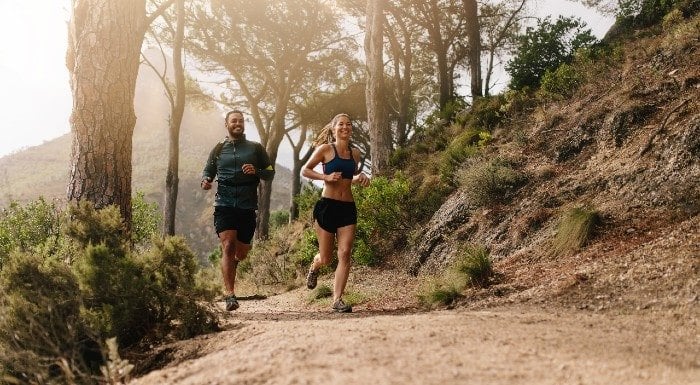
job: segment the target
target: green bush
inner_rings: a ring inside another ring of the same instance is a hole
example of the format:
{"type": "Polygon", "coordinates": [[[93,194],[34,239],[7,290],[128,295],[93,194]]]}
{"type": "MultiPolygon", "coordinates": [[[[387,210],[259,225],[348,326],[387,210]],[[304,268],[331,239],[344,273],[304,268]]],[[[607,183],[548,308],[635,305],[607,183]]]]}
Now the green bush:
{"type": "Polygon", "coordinates": [[[37,247],[46,246],[45,251],[50,252],[58,247],[58,240],[61,230],[62,212],[55,204],[46,202],[42,197],[37,200],[24,205],[14,202],[0,212],[0,270],[11,252],[16,251],[29,251],[37,247]]]}
{"type": "Polygon", "coordinates": [[[131,238],[133,243],[137,245],[150,240],[153,236],[158,234],[158,229],[164,220],[156,202],[150,203],[146,202],[144,193],[139,190],[132,199],[132,219],[131,238]]]}
{"type": "Polygon", "coordinates": [[[377,253],[373,252],[372,248],[367,242],[368,237],[362,229],[358,229],[358,233],[353,246],[352,253],[352,257],[353,261],[359,265],[370,266],[376,265],[382,260],[377,253]]]}
{"type": "Polygon", "coordinates": [[[573,66],[563,62],[555,71],[546,70],[546,71],[542,78],[541,89],[546,95],[557,97],[569,97],[577,90],[584,80],[584,76],[573,66]]]}
{"type": "Polygon", "coordinates": [[[88,201],[70,205],[69,215],[52,216],[59,211],[40,202],[26,207],[14,206],[5,220],[21,213],[29,214],[20,222],[10,220],[2,223],[20,223],[14,230],[19,234],[29,234],[28,229],[38,228],[34,224],[50,222],[45,218],[55,218],[60,224],[50,226],[64,230],[43,244],[32,245],[26,253],[20,251],[26,245],[14,244],[5,266],[0,271],[0,327],[9,333],[0,332],[0,374],[5,379],[15,378],[28,383],[64,383],[63,378],[74,378],[79,384],[96,382],[103,361],[101,341],[116,336],[120,346],[127,348],[147,338],[188,338],[217,328],[215,316],[200,304],[214,296],[211,287],[197,282],[198,268],[195,257],[182,238],[174,237],[161,240],[154,237],[153,246],[143,255],[136,254],[125,236],[123,222],[115,205],[97,211],[88,201]]]}
{"type": "MultiPolygon", "coordinates": [[[[300,241],[296,235],[300,232],[294,228],[300,228],[298,223],[293,224],[285,224],[276,231],[272,233],[269,239],[260,241],[256,241],[248,259],[242,262],[246,264],[246,274],[242,278],[247,281],[251,281],[255,286],[262,285],[282,285],[287,287],[291,287],[297,275],[297,268],[300,266],[298,262],[298,257],[293,250],[294,244],[300,241]]],[[[239,270],[242,266],[239,263],[239,270]]]]}
{"type": "Polygon", "coordinates": [[[290,214],[288,210],[278,210],[272,212],[270,216],[270,228],[272,231],[276,230],[289,223],[290,214]]]}
{"type": "Polygon", "coordinates": [[[310,183],[303,185],[300,194],[294,197],[295,201],[298,206],[300,219],[307,219],[311,220],[311,216],[313,208],[315,204],[319,199],[321,195],[322,190],[318,187],[310,183]]]}
{"type": "Polygon", "coordinates": [[[211,301],[216,293],[212,287],[197,281],[197,259],[182,237],[176,236],[163,239],[153,238],[153,248],[143,258],[145,273],[149,278],[150,289],[153,296],[151,306],[157,309],[156,327],[159,334],[164,337],[171,333],[178,339],[185,339],[219,329],[215,315],[200,305],[199,301],[207,300],[211,301]]]}
{"type": "Polygon", "coordinates": [[[467,110],[468,112],[464,118],[464,122],[463,127],[472,127],[481,131],[491,132],[502,122],[506,115],[503,109],[506,100],[505,96],[502,94],[493,96],[478,98],[474,101],[473,106],[467,110]]]}
{"type": "Polygon", "coordinates": [[[409,209],[408,203],[410,194],[409,181],[402,175],[398,173],[394,179],[389,179],[385,177],[375,177],[369,186],[364,188],[353,187],[353,192],[358,212],[357,238],[355,247],[363,253],[358,255],[357,263],[366,263],[375,264],[381,261],[380,257],[387,248],[383,241],[389,240],[406,231],[409,227],[408,215],[409,209]],[[370,250],[374,257],[368,255],[370,250]],[[357,242],[361,240],[364,245],[357,242]],[[364,249],[365,245],[370,247],[364,249]]]}
{"type": "Polygon", "coordinates": [[[102,362],[99,345],[81,317],[82,295],[75,277],[67,265],[58,261],[31,254],[15,253],[8,259],[4,269],[0,273],[0,325],[0,374],[6,383],[14,383],[8,379],[13,378],[19,383],[68,383],[70,378],[79,383],[92,383],[90,376],[102,362]]]}
{"type": "Polygon", "coordinates": [[[519,171],[515,170],[510,162],[503,159],[497,158],[486,162],[482,161],[473,163],[468,167],[462,170],[458,173],[458,177],[460,184],[469,196],[470,202],[477,206],[483,206],[498,203],[508,203],[516,191],[526,183],[527,179],[525,175],[519,171]]]}
{"type": "Polygon", "coordinates": [[[312,262],[314,257],[318,251],[318,241],[314,229],[309,227],[304,230],[300,239],[294,246],[292,251],[293,255],[293,259],[299,266],[309,266],[312,262]]]}
{"type": "Polygon", "coordinates": [[[158,310],[151,301],[154,295],[153,289],[145,275],[144,266],[138,263],[121,249],[112,249],[104,244],[87,245],[83,255],[78,258],[75,265],[75,269],[84,298],[85,306],[85,317],[92,330],[97,331],[101,337],[117,337],[120,346],[127,347],[137,342],[147,334],[155,325],[158,315],[158,310]]]}

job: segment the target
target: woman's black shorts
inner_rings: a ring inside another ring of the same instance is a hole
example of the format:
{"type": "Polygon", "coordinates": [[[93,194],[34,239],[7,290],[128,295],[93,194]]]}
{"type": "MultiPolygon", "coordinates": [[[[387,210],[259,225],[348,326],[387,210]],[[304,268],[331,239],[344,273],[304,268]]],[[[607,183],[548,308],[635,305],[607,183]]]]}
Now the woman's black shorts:
{"type": "Polygon", "coordinates": [[[336,233],[338,228],[358,223],[357,222],[357,211],[355,202],[349,202],[336,200],[323,197],[315,204],[313,212],[313,217],[321,228],[330,233],[336,233]]]}
{"type": "Polygon", "coordinates": [[[234,207],[222,206],[216,206],[214,213],[214,224],[217,235],[223,231],[228,230],[237,230],[237,238],[241,243],[250,244],[256,227],[256,212],[252,209],[242,209],[234,207]]]}

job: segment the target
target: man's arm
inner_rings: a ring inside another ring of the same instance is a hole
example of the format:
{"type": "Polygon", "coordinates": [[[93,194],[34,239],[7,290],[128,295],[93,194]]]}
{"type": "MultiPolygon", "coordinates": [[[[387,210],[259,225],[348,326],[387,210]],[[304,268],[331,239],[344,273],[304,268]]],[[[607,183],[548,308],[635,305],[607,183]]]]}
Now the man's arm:
{"type": "Polygon", "coordinates": [[[274,168],[270,160],[268,155],[262,145],[259,145],[257,150],[258,154],[258,163],[256,166],[256,173],[260,179],[268,181],[272,180],[274,178],[275,172],[274,168]]]}

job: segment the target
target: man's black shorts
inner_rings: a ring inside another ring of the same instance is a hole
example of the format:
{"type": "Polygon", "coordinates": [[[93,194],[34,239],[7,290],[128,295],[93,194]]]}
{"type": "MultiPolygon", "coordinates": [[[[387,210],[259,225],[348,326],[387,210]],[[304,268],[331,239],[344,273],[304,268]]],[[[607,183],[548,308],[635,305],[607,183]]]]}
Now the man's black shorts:
{"type": "Polygon", "coordinates": [[[358,223],[357,222],[357,211],[355,202],[349,202],[336,200],[323,197],[315,204],[313,212],[313,217],[322,229],[331,233],[336,233],[338,228],[358,223]]]}
{"type": "Polygon", "coordinates": [[[216,206],[214,213],[214,224],[217,235],[223,231],[228,230],[237,230],[237,238],[241,243],[250,244],[256,227],[256,212],[252,209],[242,209],[234,207],[222,206],[216,206]]]}

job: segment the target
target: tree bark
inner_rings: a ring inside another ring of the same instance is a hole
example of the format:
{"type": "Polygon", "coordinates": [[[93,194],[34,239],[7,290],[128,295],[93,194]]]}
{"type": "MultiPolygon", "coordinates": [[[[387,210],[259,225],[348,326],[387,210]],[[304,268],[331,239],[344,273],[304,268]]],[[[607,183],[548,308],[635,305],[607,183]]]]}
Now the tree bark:
{"type": "Polygon", "coordinates": [[[385,0],[367,0],[365,50],[367,73],[366,100],[369,130],[370,134],[370,151],[372,167],[372,175],[380,175],[388,173],[389,155],[391,148],[391,133],[387,124],[384,87],[383,38],[383,11],[385,4],[385,0]]]}
{"type": "Polygon", "coordinates": [[[178,192],[179,186],[179,138],[182,119],[184,114],[185,102],[185,79],[182,58],[185,16],[184,12],[184,0],[177,0],[177,22],[173,44],[173,62],[175,81],[175,99],[172,107],[172,113],[169,124],[168,168],[166,174],[166,184],[164,204],[164,213],[163,234],[172,236],[175,235],[175,222],[178,192]]]}
{"type": "Polygon", "coordinates": [[[127,228],[131,229],[132,135],[136,120],[133,105],[140,52],[145,30],[145,0],[72,0],[73,11],[69,27],[69,44],[66,60],[73,99],[73,106],[70,120],[72,135],[72,144],[69,181],[67,189],[67,197],[70,201],[89,200],[99,209],[113,204],[118,206],[127,228]]]}

